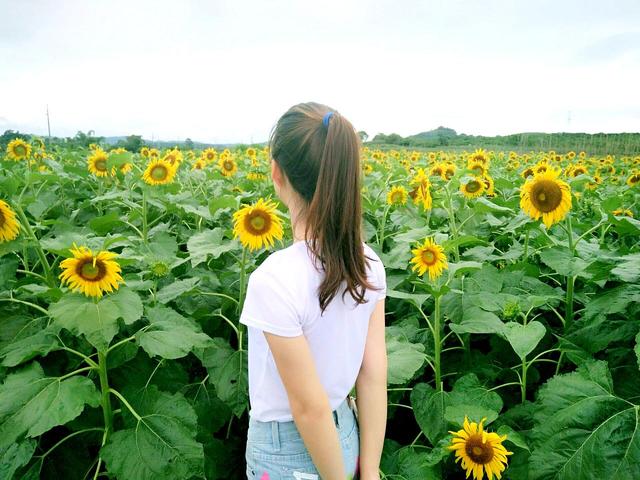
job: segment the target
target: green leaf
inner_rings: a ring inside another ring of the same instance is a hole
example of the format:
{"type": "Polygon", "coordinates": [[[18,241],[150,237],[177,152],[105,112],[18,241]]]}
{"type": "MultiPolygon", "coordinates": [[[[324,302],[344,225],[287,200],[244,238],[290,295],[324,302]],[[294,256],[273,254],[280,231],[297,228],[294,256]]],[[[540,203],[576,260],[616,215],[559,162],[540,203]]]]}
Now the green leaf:
{"type": "Polygon", "coordinates": [[[529,447],[524,437],[520,433],[516,432],[513,428],[508,425],[502,425],[497,429],[496,433],[500,436],[507,435],[506,442],[509,442],[523,449],[530,451],[529,447]]]}
{"type": "Polygon", "coordinates": [[[620,258],[617,263],[617,266],[610,271],[622,280],[629,283],[637,282],[640,278],[640,253],[635,253],[620,258]]]}
{"type": "Polygon", "coordinates": [[[248,380],[248,360],[245,352],[231,348],[228,342],[216,336],[213,340],[213,346],[206,349],[200,353],[202,364],[208,369],[210,382],[215,386],[218,397],[226,403],[237,417],[241,416],[247,406],[248,380]]]}
{"type": "MultiPolygon", "coordinates": [[[[439,480],[442,478],[439,472],[439,468],[435,466],[432,460],[433,456],[426,452],[416,450],[408,446],[397,450],[398,472],[397,478],[428,480],[439,480]]],[[[393,475],[388,478],[396,476],[393,475]]]]}
{"type": "Polygon", "coordinates": [[[91,344],[100,349],[106,348],[118,331],[117,318],[122,318],[126,324],[131,324],[142,316],[142,303],[139,296],[130,289],[120,288],[117,293],[104,296],[96,303],[92,299],[80,294],[67,294],[59,301],[49,307],[49,313],[54,320],[55,324],[77,335],[83,334],[91,344]]]}
{"type": "Polygon", "coordinates": [[[445,418],[449,421],[459,426],[463,425],[465,415],[467,415],[470,421],[474,421],[479,422],[483,417],[487,417],[486,426],[496,419],[503,406],[503,402],[500,396],[494,391],[489,390],[481,384],[478,378],[473,372],[458,379],[448,397],[449,402],[445,412],[445,418]]]}
{"type": "Polygon", "coordinates": [[[430,294],[410,293],[391,289],[387,289],[387,296],[391,298],[396,298],[410,301],[410,302],[419,307],[421,307],[424,302],[432,296],[430,294]]]}
{"type": "Polygon", "coordinates": [[[16,471],[27,464],[33,455],[37,444],[35,440],[28,439],[19,443],[14,443],[6,448],[0,450],[0,478],[5,479],[12,479],[16,471]]]}
{"type": "Polygon", "coordinates": [[[209,211],[213,216],[220,209],[224,209],[229,208],[236,209],[238,204],[237,197],[230,195],[222,195],[211,199],[208,204],[209,211]]]}
{"type": "Polygon", "coordinates": [[[465,333],[501,333],[504,328],[503,322],[494,314],[476,307],[472,307],[472,308],[465,310],[463,319],[461,323],[449,323],[449,328],[456,333],[460,334],[465,333]]]}
{"type": "Polygon", "coordinates": [[[636,344],[634,348],[634,349],[637,359],[639,370],[640,368],[640,332],[639,332],[636,337],[635,340],[636,344]]]}
{"type": "Polygon", "coordinates": [[[106,464],[108,472],[118,478],[130,480],[144,480],[183,479],[195,477],[202,478],[204,471],[204,453],[202,444],[195,440],[197,429],[197,416],[192,407],[182,394],[178,393],[172,395],[159,391],[154,385],[146,390],[144,395],[132,396],[130,401],[140,418],[135,420],[133,427],[118,431],[111,435],[109,442],[101,449],[101,455],[106,464]]]}
{"type": "Polygon", "coordinates": [[[640,440],[639,407],[614,395],[611,377],[605,362],[593,361],[580,366],[577,371],[553,377],[539,390],[537,410],[534,415],[533,452],[530,458],[530,479],[535,480],[547,479],[570,480],[594,479],[629,480],[640,478],[640,440]]]}
{"type": "Polygon", "coordinates": [[[151,324],[151,328],[136,333],[136,340],[145,351],[151,356],[158,356],[169,359],[175,359],[184,357],[196,347],[203,348],[211,345],[212,339],[206,334],[201,332],[199,325],[185,318],[170,308],[158,304],[158,306],[147,309],[147,317],[151,324]]]}
{"type": "Polygon", "coordinates": [[[225,252],[235,249],[236,245],[232,242],[223,240],[223,231],[220,227],[215,229],[203,231],[191,236],[187,243],[187,250],[189,251],[191,262],[191,266],[194,267],[206,260],[208,255],[212,255],[215,259],[225,252]]]}
{"type": "Polygon", "coordinates": [[[45,356],[50,352],[59,349],[59,345],[55,333],[51,330],[43,330],[32,335],[10,343],[0,350],[0,356],[3,360],[2,365],[8,367],[13,367],[32,359],[37,356],[45,356]]]}
{"type": "Polygon", "coordinates": [[[425,348],[423,344],[409,342],[407,339],[401,336],[392,336],[387,333],[386,343],[388,360],[388,384],[400,384],[405,383],[412,378],[418,369],[421,368],[425,361],[425,348]]]}
{"type": "Polygon", "coordinates": [[[411,404],[416,420],[432,445],[434,445],[447,433],[447,422],[444,416],[448,400],[448,394],[443,391],[438,392],[432,387],[425,383],[418,383],[412,389],[410,396],[411,404]]]}
{"type": "Polygon", "coordinates": [[[173,300],[181,295],[194,289],[196,285],[200,282],[200,278],[193,277],[174,282],[164,287],[159,291],[157,293],[156,297],[159,302],[165,304],[173,300]]]}
{"type": "Polygon", "coordinates": [[[109,170],[113,167],[119,167],[127,163],[131,163],[132,159],[132,153],[128,152],[121,153],[110,153],[107,160],[107,169],[109,170]]]}
{"type": "Polygon", "coordinates": [[[45,377],[43,369],[37,362],[33,363],[9,375],[0,387],[0,450],[4,449],[25,436],[32,438],[39,436],[56,426],[65,424],[81,414],[86,404],[96,408],[100,402],[100,396],[93,382],[88,378],[78,375],[63,380],[59,377],[45,377]]]}
{"type": "Polygon", "coordinates": [[[557,273],[564,276],[573,276],[580,275],[590,279],[590,275],[584,272],[590,263],[578,257],[573,257],[567,249],[562,247],[552,247],[542,251],[539,253],[541,261],[557,273]]]}
{"type": "Polygon", "coordinates": [[[546,329],[543,324],[537,321],[531,321],[526,325],[522,325],[516,322],[509,322],[505,324],[502,334],[510,344],[521,360],[525,360],[526,356],[534,350],[546,333],[546,329]]]}

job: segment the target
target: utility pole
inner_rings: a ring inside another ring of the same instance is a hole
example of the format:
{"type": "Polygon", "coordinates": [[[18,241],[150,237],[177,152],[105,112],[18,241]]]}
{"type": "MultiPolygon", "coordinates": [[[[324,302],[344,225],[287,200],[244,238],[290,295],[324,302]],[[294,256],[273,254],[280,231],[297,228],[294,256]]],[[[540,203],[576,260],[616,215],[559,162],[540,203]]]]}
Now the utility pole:
{"type": "Polygon", "coordinates": [[[48,135],[49,139],[51,138],[50,123],[49,112],[48,108],[48,104],[47,103],[46,109],[47,121],[48,131],[48,135]]]}

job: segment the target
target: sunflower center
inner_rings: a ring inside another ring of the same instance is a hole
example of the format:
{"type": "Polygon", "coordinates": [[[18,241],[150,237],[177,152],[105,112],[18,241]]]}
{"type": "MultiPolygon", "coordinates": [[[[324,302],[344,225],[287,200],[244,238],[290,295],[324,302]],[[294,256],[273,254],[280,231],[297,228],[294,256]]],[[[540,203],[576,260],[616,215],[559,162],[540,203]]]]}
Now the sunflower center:
{"type": "Polygon", "coordinates": [[[493,459],[494,453],[492,445],[489,443],[483,443],[481,435],[471,435],[466,442],[465,449],[467,454],[474,463],[481,464],[487,464],[493,459]]]}
{"type": "Polygon", "coordinates": [[[225,170],[229,171],[233,170],[233,163],[230,161],[225,161],[223,165],[224,165],[225,170]]]}
{"type": "Polygon", "coordinates": [[[96,160],[94,165],[97,171],[106,171],[106,160],[102,159],[98,159],[100,160],[96,160]]]}
{"type": "Polygon", "coordinates": [[[401,202],[403,197],[401,192],[394,192],[392,195],[392,202],[396,203],[400,203],[401,202]]]}
{"type": "Polygon", "coordinates": [[[265,232],[269,230],[271,220],[267,213],[262,211],[256,211],[246,216],[245,225],[246,229],[253,235],[261,235],[265,232]]]}
{"type": "Polygon", "coordinates": [[[25,156],[26,154],[26,148],[23,146],[25,145],[16,145],[14,148],[14,153],[18,156],[25,156]]]}
{"type": "Polygon", "coordinates": [[[153,168],[150,173],[152,178],[155,180],[160,181],[166,179],[168,172],[166,167],[162,165],[158,165],[154,167],[153,168]]]}
{"type": "Polygon", "coordinates": [[[423,261],[428,265],[431,265],[435,263],[437,257],[436,256],[434,252],[430,250],[427,250],[423,252],[422,257],[423,261]]]}
{"type": "Polygon", "coordinates": [[[85,280],[92,281],[96,281],[101,279],[104,275],[104,273],[101,262],[96,261],[96,265],[94,267],[92,259],[87,259],[80,267],[79,275],[85,280]]]}
{"type": "Polygon", "coordinates": [[[551,180],[539,180],[532,187],[531,197],[530,197],[533,204],[538,210],[545,213],[553,211],[560,205],[562,198],[562,191],[559,185],[555,182],[551,180]]]}
{"type": "Polygon", "coordinates": [[[475,181],[470,181],[466,186],[467,191],[471,193],[475,193],[476,192],[481,188],[480,183],[474,180],[475,181]]]}

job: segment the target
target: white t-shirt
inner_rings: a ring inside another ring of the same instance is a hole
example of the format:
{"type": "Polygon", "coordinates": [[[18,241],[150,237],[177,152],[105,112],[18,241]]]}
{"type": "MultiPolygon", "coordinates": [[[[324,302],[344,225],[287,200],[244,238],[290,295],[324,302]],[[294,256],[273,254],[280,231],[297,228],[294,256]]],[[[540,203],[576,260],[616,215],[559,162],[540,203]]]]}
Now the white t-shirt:
{"type": "Polygon", "coordinates": [[[314,267],[312,254],[303,240],[295,242],[288,247],[271,253],[265,260],[250,276],[240,322],[248,326],[248,362],[250,407],[249,415],[260,421],[293,421],[287,394],[263,331],[290,337],[304,334],[310,347],[319,377],[327,395],[332,410],[337,408],[347,396],[355,384],[362,362],[370,318],[377,302],[386,296],[386,277],[384,267],[377,254],[364,242],[364,255],[375,260],[368,261],[367,276],[370,283],[384,290],[365,290],[366,303],[357,304],[349,292],[342,296],[347,281],[342,282],[342,287],[332,299],[322,317],[318,297],[318,288],[324,276],[321,264],[317,261],[319,271],[314,267]]]}

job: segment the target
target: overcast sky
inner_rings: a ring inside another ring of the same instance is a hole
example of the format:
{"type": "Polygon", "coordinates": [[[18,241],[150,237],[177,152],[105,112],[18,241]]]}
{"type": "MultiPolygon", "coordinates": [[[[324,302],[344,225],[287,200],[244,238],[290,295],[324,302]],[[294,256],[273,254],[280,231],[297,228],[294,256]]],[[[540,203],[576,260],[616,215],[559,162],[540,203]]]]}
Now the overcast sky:
{"type": "Polygon", "coordinates": [[[358,130],[409,135],[443,125],[464,133],[490,135],[534,131],[568,131],[605,132],[640,131],[640,0],[437,1],[365,0],[159,1],[70,1],[0,0],[0,133],[7,129],[46,135],[45,107],[49,105],[52,135],[72,136],[79,130],[92,130],[102,136],[138,134],[150,139],[237,142],[264,141],[277,118],[293,104],[311,100],[327,104],[347,116],[358,130]]]}

